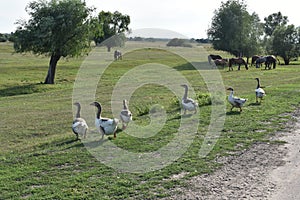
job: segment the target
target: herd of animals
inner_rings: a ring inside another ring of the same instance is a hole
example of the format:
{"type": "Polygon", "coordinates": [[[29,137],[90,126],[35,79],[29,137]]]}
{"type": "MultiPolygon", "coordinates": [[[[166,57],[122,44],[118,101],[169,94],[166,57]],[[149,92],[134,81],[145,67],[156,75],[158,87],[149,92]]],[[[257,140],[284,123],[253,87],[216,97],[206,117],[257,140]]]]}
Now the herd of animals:
{"type": "MultiPolygon", "coordinates": [[[[233,65],[238,65],[238,70],[240,70],[240,66],[243,65],[245,66],[246,70],[248,70],[248,65],[246,61],[242,58],[241,57],[226,59],[228,58],[223,58],[219,55],[210,54],[208,57],[208,61],[211,65],[216,66],[222,66],[224,69],[226,65],[227,66],[229,67],[229,71],[232,71],[233,69],[233,65]]],[[[277,60],[275,56],[273,55],[262,56],[254,55],[253,57],[252,55],[251,65],[255,64],[256,68],[260,68],[263,63],[265,63],[265,69],[270,69],[273,67],[274,70],[276,67],[277,60]]]]}
{"type": "MultiPolygon", "coordinates": [[[[103,141],[104,135],[113,135],[116,139],[116,132],[118,128],[119,119],[115,118],[106,118],[101,116],[102,110],[102,105],[98,102],[94,102],[89,105],[97,107],[97,111],[95,121],[95,126],[102,136],[101,140],[103,141]]],[[[72,128],[74,134],[76,135],[76,139],[78,140],[80,136],[86,139],[87,132],[89,128],[86,121],[80,116],[81,106],[79,102],[75,102],[74,105],[77,106],[77,110],[75,118],[73,121],[72,128]]],[[[183,110],[183,114],[185,115],[187,111],[193,111],[195,115],[197,113],[198,103],[193,99],[188,96],[188,86],[189,85],[185,84],[180,85],[184,88],[184,94],[182,98],[181,103],[183,110]]],[[[248,100],[246,99],[234,96],[234,91],[232,87],[227,88],[230,92],[228,97],[228,101],[231,105],[231,112],[235,108],[239,108],[242,113],[242,108],[245,103],[248,100]]],[[[123,100],[123,108],[121,111],[119,116],[122,123],[122,130],[125,130],[129,122],[132,121],[132,114],[127,105],[127,100],[123,100]]],[[[261,101],[266,94],[260,85],[260,79],[256,78],[257,82],[257,86],[255,90],[256,98],[256,103],[259,103],[259,99],[261,101]]]]}

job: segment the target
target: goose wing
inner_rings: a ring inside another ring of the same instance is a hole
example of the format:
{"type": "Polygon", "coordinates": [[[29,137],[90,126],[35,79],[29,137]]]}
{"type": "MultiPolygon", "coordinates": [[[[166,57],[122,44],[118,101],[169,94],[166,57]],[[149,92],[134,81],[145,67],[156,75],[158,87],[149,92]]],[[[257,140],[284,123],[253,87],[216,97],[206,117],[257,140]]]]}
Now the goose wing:
{"type": "Polygon", "coordinates": [[[243,105],[247,100],[247,99],[236,97],[234,97],[233,100],[235,104],[239,105],[243,105]]]}
{"type": "Polygon", "coordinates": [[[102,131],[106,134],[113,134],[117,128],[118,120],[116,119],[105,118],[101,118],[99,121],[99,128],[103,130],[102,131]]]}
{"type": "Polygon", "coordinates": [[[121,121],[128,122],[131,120],[132,120],[132,113],[128,110],[122,110],[120,114],[120,118],[123,120],[121,121]]]}
{"type": "Polygon", "coordinates": [[[265,96],[265,91],[261,88],[257,88],[255,91],[257,96],[265,96]]]}
{"type": "Polygon", "coordinates": [[[228,101],[233,105],[241,105],[243,104],[248,100],[246,99],[234,96],[229,95],[231,96],[228,97],[228,101]]]}
{"type": "Polygon", "coordinates": [[[73,121],[72,128],[75,127],[73,128],[78,127],[84,127],[88,128],[88,126],[85,120],[81,118],[77,118],[73,121]]]}
{"type": "Polygon", "coordinates": [[[76,133],[83,133],[87,130],[85,129],[88,129],[88,126],[85,120],[81,118],[76,118],[73,122],[72,126],[72,130],[76,133]]]}
{"type": "Polygon", "coordinates": [[[122,110],[121,112],[121,116],[130,117],[132,116],[132,113],[128,110],[122,110]]]}
{"type": "Polygon", "coordinates": [[[100,119],[96,119],[96,126],[107,127],[108,126],[112,126],[114,124],[114,120],[109,118],[102,118],[100,119]]]}
{"type": "Polygon", "coordinates": [[[185,104],[192,104],[196,106],[199,104],[195,101],[196,100],[189,98],[185,98],[187,99],[182,99],[182,103],[185,104]]]}

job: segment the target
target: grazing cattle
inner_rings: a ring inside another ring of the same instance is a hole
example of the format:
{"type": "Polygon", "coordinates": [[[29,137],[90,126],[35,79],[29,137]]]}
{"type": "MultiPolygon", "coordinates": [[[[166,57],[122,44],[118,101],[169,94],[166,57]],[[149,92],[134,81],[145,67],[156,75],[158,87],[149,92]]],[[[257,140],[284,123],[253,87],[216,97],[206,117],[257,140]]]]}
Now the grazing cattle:
{"type": "Polygon", "coordinates": [[[248,66],[246,62],[243,58],[239,57],[237,58],[233,58],[229,59],[229,71],[232,70],[233,70],[232,65],[238,65],[238,70],[240,70],[240,67],[242,64],[245,65],[246,70],[248,70],[248,66]]]}
{"type": "Polygon", "coordinates": [[[266,57],[264,56],[260,56],[262,57],[257,58],[255,64],[256,62],[256,68],[260,68],[261,65],[266,62],[266,57]]]}
{"type": "Polygon", "coordinates": [[[252,57],[251,61],[251,65],[252,67],[254,63],[255,65],[256,60],[262,56],[255,55],[253,56],[252,57]]]}
{"type": "Polygon", "coordinates": [[[266,69],[271,69],[271,65],[272,65],[274,70],[276,67],[276,63],[277,61],[275,56],[271,55],[267,56],[266,55],[265,68],[266,69]]]}
{"type": "Polygon", "coordinates": [[[212,60],[221,59],[223,58],[219,55],[215,55],[211,54],[208,56],[208,60],[209,64],[213,65],[211,64],[213,64],[212,61],[212,60]]]}
{"type": "Polygon", "coordinates": [[[122,60],[122,52],[119,50],[115,50],[114,55],[114,59],[117,60],[122,60]]]}
{"type": "Polygon", "coordinates": [[[218,66],[222,66],[224,68],[227,64],[228,66],[228,59],[215,59],[214,62],[215,65],[218,66]]]}

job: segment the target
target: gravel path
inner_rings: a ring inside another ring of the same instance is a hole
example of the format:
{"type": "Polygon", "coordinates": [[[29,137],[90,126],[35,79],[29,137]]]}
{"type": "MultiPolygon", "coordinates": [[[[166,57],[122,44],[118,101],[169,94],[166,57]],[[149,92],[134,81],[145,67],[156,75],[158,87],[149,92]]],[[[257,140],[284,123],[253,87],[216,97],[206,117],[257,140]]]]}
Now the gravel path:
{"type": "Polygon", "coordinates": [[[300,108],[292,116],[297,120],[287,123],[287,127],[284,132],[276,133],[271,139],[283,140],[288,143],[284,145],[280,145],[272,143],[258,143],[253,145],[252,148],[242,152],[238,155],[231,156],[218,162],[224,163],[223,167],[210,175],[203,175],[195,177],[187,182],[188,187],[182,188],[177,188],[170,193],[174,194],[166,199],[203,199],[207,200],[211,199],[215,200],[220,199],[224,200],[229,199],[248,199],[271,200],[300,199],[300,193],[298,192],[300,188],[300,157],[299,153],[300,145],[300,108]]]}
{"type": "Polygon", "coordinates": [[[299,200],[300,198],[300,192],[299,194],[300,186],[300,117],[298,116],[292,132],[291,132],[284,137],[284,140],[288,142],[285,146],[288,151],[287,155],[284,159],[286,164],[274,170],[270,173],[270,180],[274,181],[278,189],[271,195],[269,199],[276,200],[294,200],[292,199],[299,200]]]}

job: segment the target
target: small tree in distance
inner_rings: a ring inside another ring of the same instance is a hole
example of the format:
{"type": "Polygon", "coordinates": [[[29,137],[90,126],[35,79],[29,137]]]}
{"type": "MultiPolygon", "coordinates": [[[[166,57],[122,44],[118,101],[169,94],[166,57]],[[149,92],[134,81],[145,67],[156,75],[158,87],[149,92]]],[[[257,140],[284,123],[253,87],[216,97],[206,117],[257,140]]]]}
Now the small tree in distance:
{"type": "Polygon", "coordinates": [[[16,22],[19,26],[14,35],[14,48],[17,53],[28,52],[32,52],[35,54],[40,54],[49,55],[50,59],[48,72],[44,82],[46,84],[54,84],[56,68],[57,64],[61,57],[74,56],[78,56],[88,51],[90,46],[89,33],[89,26],[88,17],[92,9],[88,8],[85,3],[80,0],[52,0],[48,1],[42,0],[38,0],[28,4],[26,10],[31,18],[27,21],[22,21],[16,22]]]}
{"type": "Polygon", "coordinates": [[[179,47],[192,47],[192,45],[186,42],[188,41],[184,39],[174,38],[173,39],[169,41],[166,45],[168,46],[179,47]]]}
{"type": "Polygon", "coordinates": [[[128,27],[130,23],[130,16],[126,15],[124,15],[116,10],[114,13],[109,12],[101,11],[96,18],[93,18],[91,23],[92,29],[94,35],[93,40],[95,41],[96,45],[100,45],[100,44],[107,47],[107,48],[109,52],[112,47],[119,46],[123,46],[125,42],[126,38],[124,34],[125,32],[130,31],[128,27]]]}

